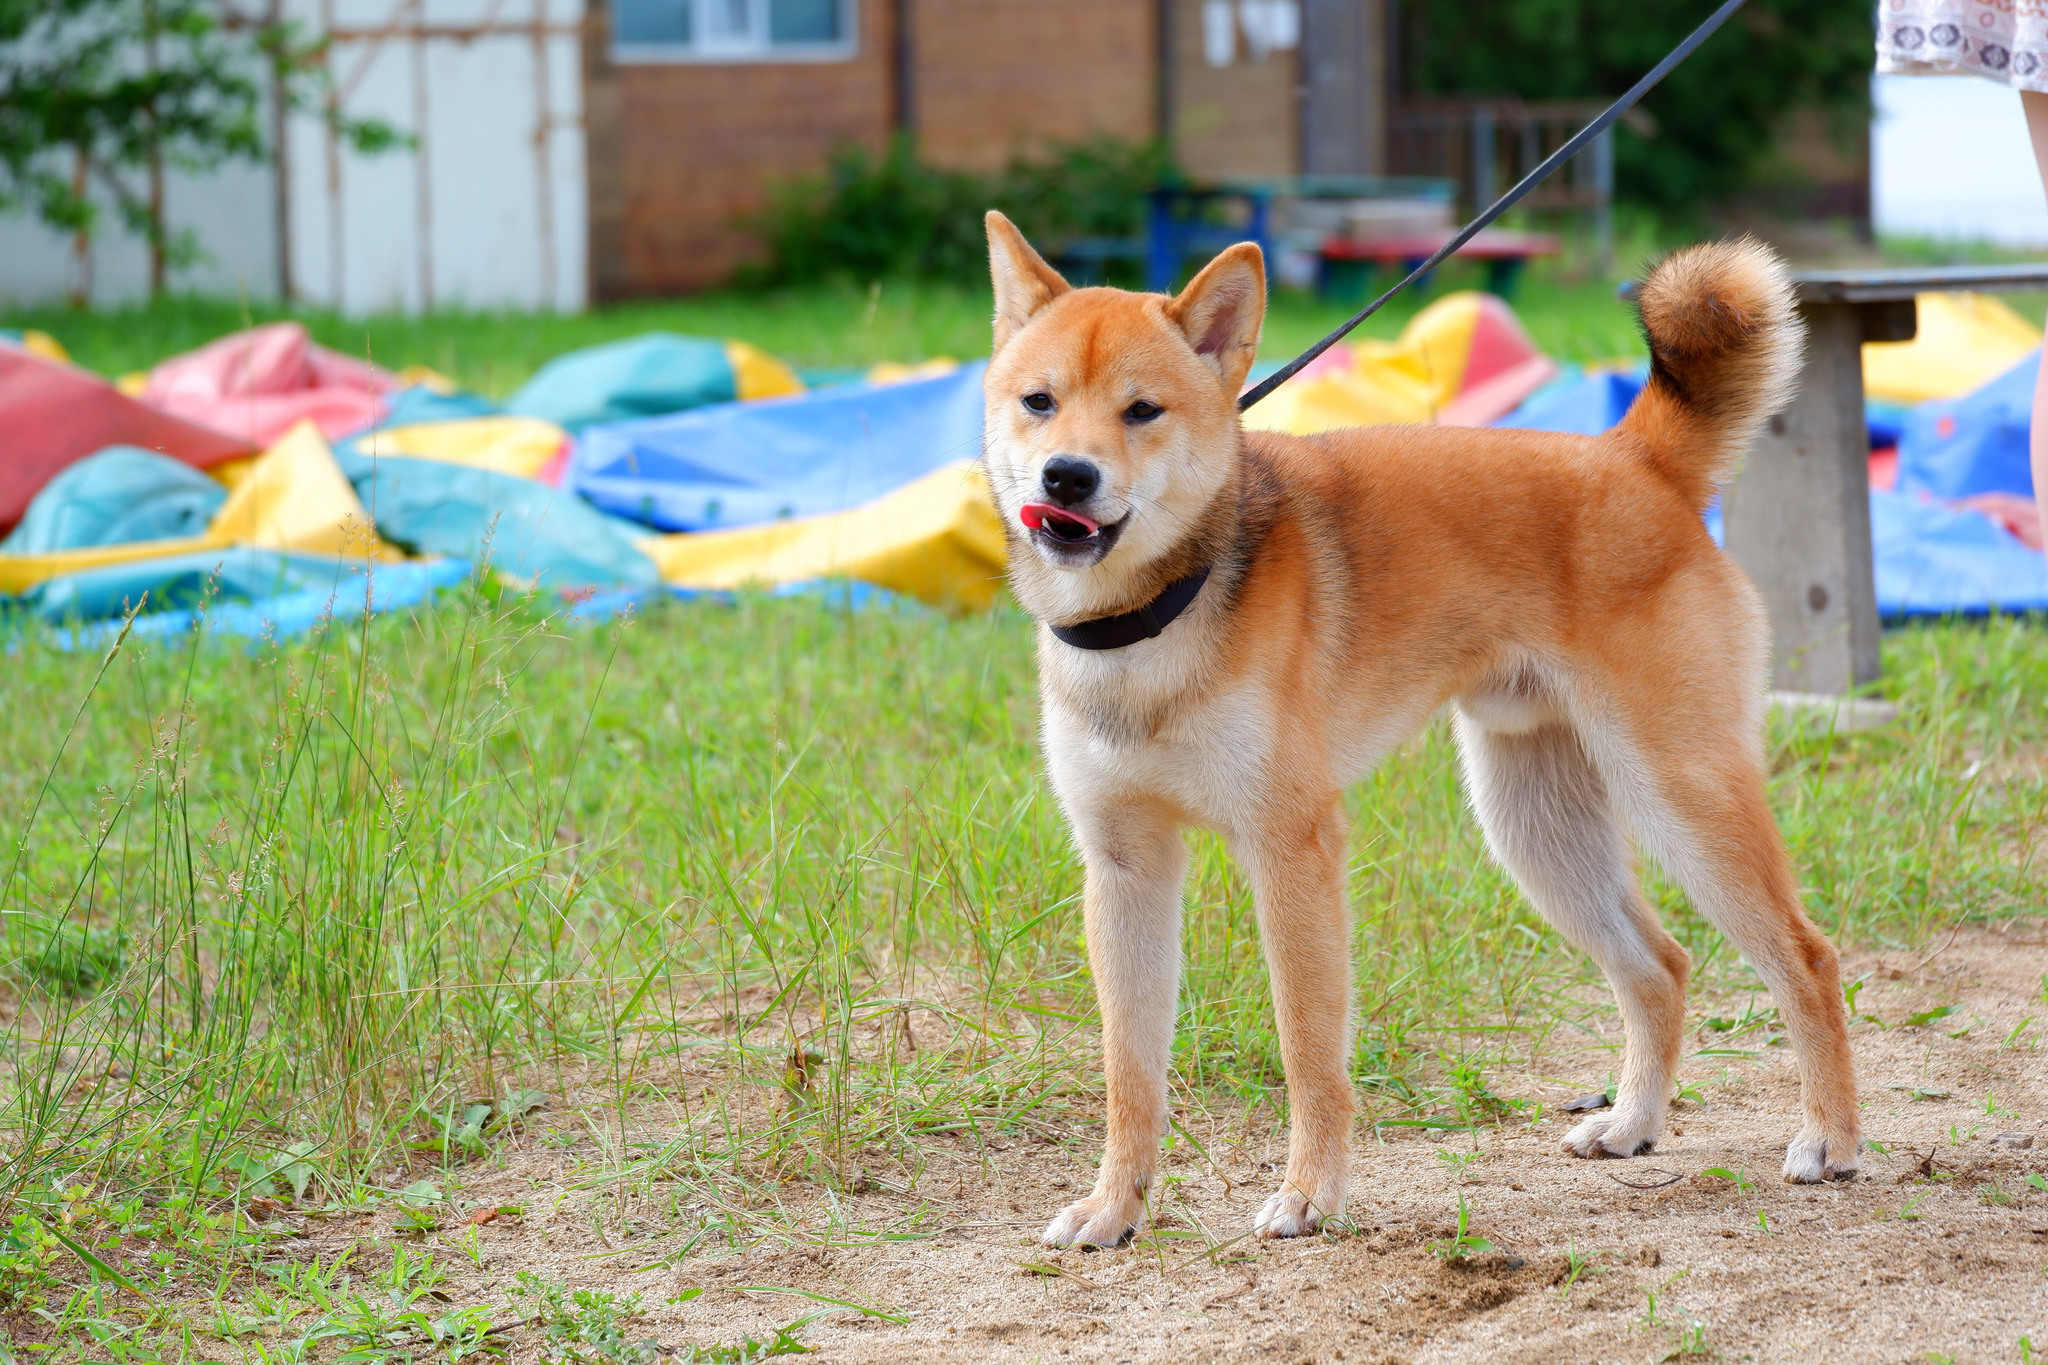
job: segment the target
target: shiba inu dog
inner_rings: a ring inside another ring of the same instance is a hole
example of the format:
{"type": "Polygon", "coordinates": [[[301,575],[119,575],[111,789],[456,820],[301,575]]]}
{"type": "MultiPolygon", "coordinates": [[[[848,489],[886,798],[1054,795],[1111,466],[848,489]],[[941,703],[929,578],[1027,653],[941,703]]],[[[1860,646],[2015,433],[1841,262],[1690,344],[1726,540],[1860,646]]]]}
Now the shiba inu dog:
{"type": "Polygon", "coordinates": [[[1345,1208],[1352,1120],[1343,788],[1450,705],[1470,800],[1493,852],[1549,922],[1596,961],[1617,995],[1627,1043],[1613,1107],[1574,1126],[1563,1143],[1577,1157],[1636,1156],[1660,1137],[1679,1053],[1689,960],[1639,894],[1630,840],[1659,861],[1766,979],[1799,1057],[1804,1117],[1782,1167],[1795,1183],[1849,1177],[1858,1168],[1859,1114],[1835,949],[1809,920],[1765,797],[1763,743],[1768,628],[1756,591],[1704,530],[1700,515],[1760,424],[1789,399],[1803,340],[1783,266],[1753,242],[1695,246],[1650,273],[1639,297],[1652,374],[1623,423],[1602,437],[1443,427],[1379,427],[1297,437],[1242,430],[1235,401],[1253,362],[1266,303],[1262,256],[1251,243],[1228,248],[1174,297],[1068,285],[999,213],[987,219],[995,299],[993,355],[986,377],[985,469],[1008,534],[1014,596],[1038,620],[1044,756],[1085,863],[1085,926],[1103,1030],[1108,1139],[1093,1192],[1055,1217],[1043,1236],[1052,1246],[1117,1245],[1135,1231],[1167,1121],[1167,1069],[1177,1006],[1186,826],[1220,831],[1252,880],[1288,1086],[1291,1127],[1285,1180],[1255,1217],[1261,1236],[1307,1235],[1345,1208]]]}

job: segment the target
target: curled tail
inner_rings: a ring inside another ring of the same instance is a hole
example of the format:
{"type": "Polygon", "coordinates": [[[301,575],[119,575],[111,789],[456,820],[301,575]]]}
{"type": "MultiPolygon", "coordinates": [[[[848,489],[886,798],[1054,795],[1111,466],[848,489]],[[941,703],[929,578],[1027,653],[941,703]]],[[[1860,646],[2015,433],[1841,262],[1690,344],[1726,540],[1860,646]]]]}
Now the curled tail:
{"type": "Polygon", "coordinates": [[[1705,510],[1720,483],[1732,474],[1760,425],[1790,401],[1801,362],[1803,334],[1787,272],[1775,253],[1752,238],[1695,246],[1672,254],[1652,270],[1639,292],[1640,318],[1652,357],[1649,381],[1615,431],[1640,443],[1644,459],[1698,509],[1705,510]]]}

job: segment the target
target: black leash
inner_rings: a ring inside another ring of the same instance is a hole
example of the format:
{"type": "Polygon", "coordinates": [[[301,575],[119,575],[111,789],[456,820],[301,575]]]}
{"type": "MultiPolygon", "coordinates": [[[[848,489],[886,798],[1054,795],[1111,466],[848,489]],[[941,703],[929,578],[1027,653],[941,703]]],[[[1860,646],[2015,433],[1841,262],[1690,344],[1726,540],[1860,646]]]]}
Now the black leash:
{"type": "Polygon", "coordinates": [[[1429,273],[1584,148],[1595,137],[1608,128],[1724,24],[1745,0],[1728,0],[1632,88],[1465,227],[1434,254],[1387,291],[1317,343],[1239,398],[1238,405],[1242,412],[1259,402],[1385,305],[1402,290],[1429,273]]]}

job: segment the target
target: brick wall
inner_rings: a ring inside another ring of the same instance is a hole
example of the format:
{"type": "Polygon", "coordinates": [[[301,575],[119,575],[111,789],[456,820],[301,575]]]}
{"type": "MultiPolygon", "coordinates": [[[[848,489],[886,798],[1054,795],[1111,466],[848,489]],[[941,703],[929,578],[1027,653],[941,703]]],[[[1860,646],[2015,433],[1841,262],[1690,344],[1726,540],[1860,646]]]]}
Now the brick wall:
{"type": "Polygon", "coordinates": [[[592,295],[599,299],[685,292],[723,282],[756,246],[735,220],[762,207],[775,184],[821,170],[832,150],[846,141],[880,149],[894,122],[893,9],[890,0],[864,0],[858,6],[859,44],[852,60],[824,62],[613,65],[602,17],[592,28],[586,65],[592,224],[592,295]]]}
{"type": "Polygon", "coordinates": [[[716,285],[757,247],[735,220],[765,203],[773,184],[820,170],[834,147],[849,141],[880,149],[897,123],[895,15],[901,2],[911,16],[915,61],[909,84],[913,117],[926,155],[940,164],[978,168],[998,167],[1018,150],[1102,132],[1133,140],[1153,134],[1157,95],[1157,0],[859,0],[859,51],[849,62],[615,65],[610,61],[606,6],[596,6],[586,50],[591,232],[591,294],[596,300],[687,291],[716,285]]]}
{"type": "Polygon", "coordinates": [[[998,168],[1016,152],[1034,150],[1048,141],[1073,141],[1098,132],[1133,141],[1154,135],[1157,104],[1157,0],[912,0],[915,64],[912,101],[920,143],[928,158],[939,164],[979,169],[998,168]]]}
{"type": "Polygon", "coordinates": [[[1171,79],[1175,151],[1183,167],[1198,179],[1266,178],[1294,174],[1298,168],[1298,65],[1296,52],[1272,52],[1255,62],[1241,47],[1236,62],[1224,68],[1209,67],[1203,55],[1203,0],[1164,0],[1172,4],[1171,37],[1175,60],[1171,79]]]}

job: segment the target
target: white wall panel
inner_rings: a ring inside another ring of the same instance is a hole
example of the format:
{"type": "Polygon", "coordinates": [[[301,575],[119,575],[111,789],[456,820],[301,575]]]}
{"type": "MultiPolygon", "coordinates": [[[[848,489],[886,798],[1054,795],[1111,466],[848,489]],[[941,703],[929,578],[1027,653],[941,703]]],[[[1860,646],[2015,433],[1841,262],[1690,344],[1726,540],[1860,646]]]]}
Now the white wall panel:
{"type": "MultiPolygon", "coordinates": [[[[382,118],[419,141],[369,158],[349,151],[316,116],[290,118],[285,161],[288,241],[280,241],[273,168],[239,164],[203,177],[171,176],[168,198],[172,227],[196,230],[210,260],[174,276],[173,289],[268,300],[279,294],[281,250],[288,251],[293,294],[302,300],[352,313],[458,307],[576,310],[586,303],[587,207],[579,24],[584,0],[289,0],[286,14],[312,33],[336,30],[329,61],[349,115],[382,118]],[[531,26],[537,18],[552,30],[537,40],[531,26]]],[[[69,242],[21,217],[0,217],[0,301],[39,302],[63,299],[73,276],[69,242]]],[[[147,295],[146,253],[110,220],[95,248],[92,299],[99,304],[131,302],[147,295]]]]}

